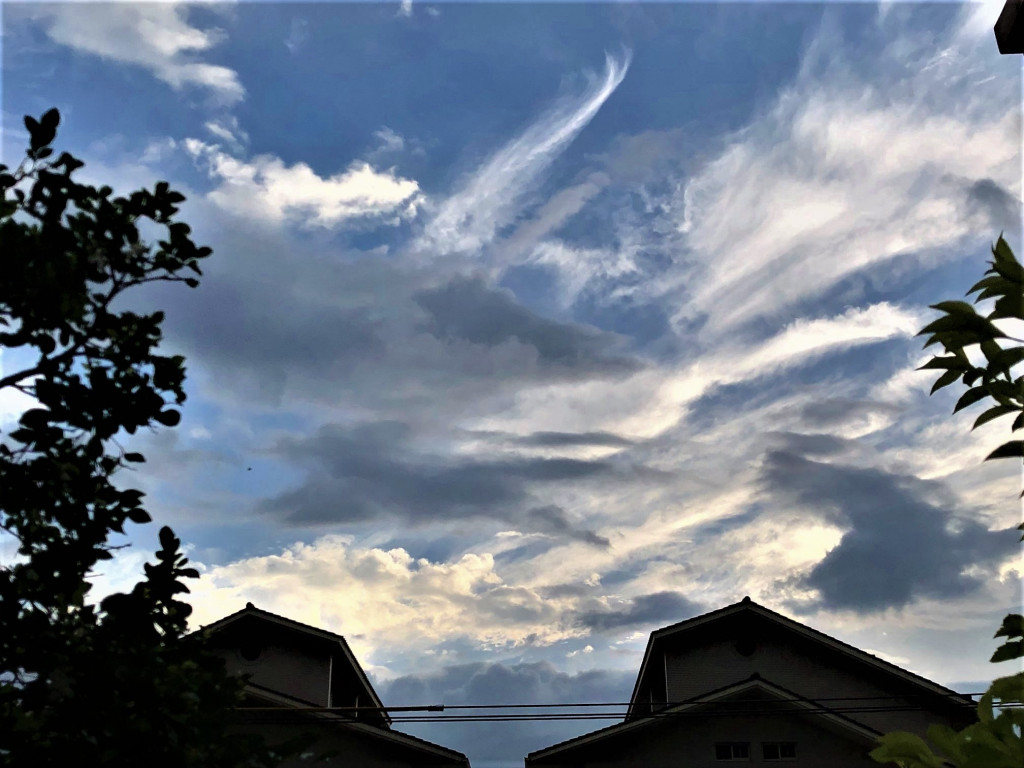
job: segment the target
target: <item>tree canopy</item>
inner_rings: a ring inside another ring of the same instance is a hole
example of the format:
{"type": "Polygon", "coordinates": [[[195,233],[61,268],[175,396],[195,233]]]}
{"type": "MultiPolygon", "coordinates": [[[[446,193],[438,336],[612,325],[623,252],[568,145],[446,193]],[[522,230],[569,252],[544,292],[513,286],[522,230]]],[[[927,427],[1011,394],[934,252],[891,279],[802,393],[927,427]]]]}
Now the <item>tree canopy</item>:
{"type": "Polygon", "coordinates": [[[181,599],[187,579],[197,578],[170,527],[159,530],[160,548],[131,592],[110,595],[97,604],[89,600],[90,574],[112,555],[111,535],[123,533],[126,523],[150,523],[140,490],[116,486],[113,475],[145,457],[124,450],[118,440],[141,429],[177,425],[184,396],[184,358],[159,354],[163,312],[141,314],[122,308],[121,296],[139,286],[159,281],[197,287],[201,263],[212,251],[191,241],[189,226],[176,218],[184,197],[164,182],[117,197],[111,188],[79,184],[72,175],[84,164],[66,152],[52,156],[60,115],[54,108],[37,119],[24,118],[31,139],[25,160],[16,168],[0,165],[0,349],[3,353],[0,392],[20,392],[33,402],[12,430],[0,433],[0,535],[13,537],[18,552],[11,562],[0,563],[0,765],[40,767],[74,762],[90,766],[270,766],[278,759],[258,738],[230,732],[242,682],[226,676],[220,659],[204,651],[201,636],[186,633],[190,606],[181,599]],[[155,245],[145,241],[139,230],[163,232],[155,245]],[[12,359],[27,362],[18,370],[8,370],[12,359]]]}

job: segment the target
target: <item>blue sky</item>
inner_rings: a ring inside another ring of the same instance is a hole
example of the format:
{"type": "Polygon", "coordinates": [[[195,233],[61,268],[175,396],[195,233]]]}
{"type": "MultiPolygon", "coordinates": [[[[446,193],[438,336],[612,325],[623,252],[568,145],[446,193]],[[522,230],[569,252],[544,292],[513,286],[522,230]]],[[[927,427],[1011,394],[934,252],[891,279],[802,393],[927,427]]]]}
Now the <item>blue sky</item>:
{"type": "MultiPolygon", "coordinates": [[[[990,29],[1001,4],[406,4],[4,4],[2,154],[14,162],[27,142],[20,117],[60,107],[60,144],[88,162],[82,178],[126,190],[164,178],[189,196],[182,214],[214,252],[199,290],[155,290],[135,300],[167,310],[167,347],[188,356],[189,398],[181,426],[137,439],[149,462],[128,480],[145,489],[156,520],[174,525],[205,574],[193,596],[198,624],[237,610],[246,602],[346,634],[388,704],[622,699],[629,694],[649,631],[747,596],[940,682],[973,688],[992,675],[989,638],[1002,614],[1020,603],[1020,556],[1014,548],[1019,467],[980,462],[1008,428],[999,421],[969,434],[969,416],[949,418],[955,392],[930,397],[918,331],[935,301],[959,296],[981,273],[989,244],[1001,231],[1020,248],[1020,59],[998,56],[990,29]]],[[[523,754],[586,729],[587,723],[420,727],[416,733],[466,751],[476,765],[519,764],[523,754]]],[[[154,534],[141,527],[97,588],[131,584],[154,534]]],[[[0,421],[11,423],[23,403],[0,400],[0,421]]]]}

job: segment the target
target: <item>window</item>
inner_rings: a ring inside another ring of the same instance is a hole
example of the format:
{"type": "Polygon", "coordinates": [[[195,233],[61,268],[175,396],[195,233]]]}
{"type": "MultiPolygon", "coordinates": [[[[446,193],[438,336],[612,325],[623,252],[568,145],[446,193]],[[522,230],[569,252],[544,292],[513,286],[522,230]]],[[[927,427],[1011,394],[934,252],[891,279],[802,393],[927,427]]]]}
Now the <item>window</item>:
{"type": "Polygon", "coordinates": [[[737,761],[741,760],[745,761],[749,761],[749,743],[745,742],[725,742],[715,744],[715,759],[722,761],[737,761]]]}
{"type": "Polygon", "coordinates": [[[762,742],[763,758],[766,761],[775,761],[796,760],[796,742],[762,742]]]}

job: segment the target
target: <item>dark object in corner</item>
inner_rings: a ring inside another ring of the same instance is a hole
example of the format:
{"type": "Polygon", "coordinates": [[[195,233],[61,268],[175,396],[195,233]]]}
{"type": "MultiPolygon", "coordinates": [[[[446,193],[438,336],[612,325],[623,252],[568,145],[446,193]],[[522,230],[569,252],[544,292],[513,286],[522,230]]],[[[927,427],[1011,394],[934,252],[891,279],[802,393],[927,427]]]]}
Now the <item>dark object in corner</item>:
{"type": "Polygon", "coordinates": [[[1024,0],[1006,0],[1004,7],[995,24],[994,31],[1000,54],[1024,54],[1024,0]]]}

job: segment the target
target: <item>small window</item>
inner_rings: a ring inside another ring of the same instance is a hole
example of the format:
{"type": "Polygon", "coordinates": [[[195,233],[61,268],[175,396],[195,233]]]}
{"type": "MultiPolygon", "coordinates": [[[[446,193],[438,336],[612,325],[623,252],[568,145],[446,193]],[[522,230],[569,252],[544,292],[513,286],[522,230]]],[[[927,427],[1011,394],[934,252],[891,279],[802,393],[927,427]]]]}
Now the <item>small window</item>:
{"type": "Polygon", "coordinates": [[[796,760],[796,742],[762,742],[763,758],[766,761],[777,761],[796,760]]]}
{"type": "Polygon", "coordinates": [[[725,742],[725,743],[715,743],[715,759],[721,761],[749,761],[749,743],[745,742],[725,742]]]}

